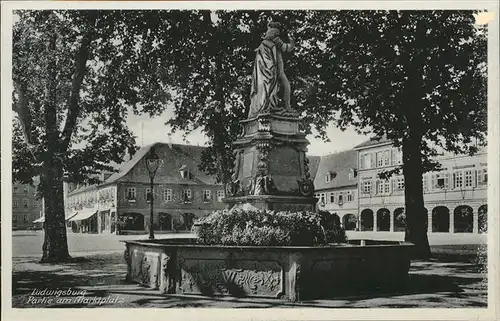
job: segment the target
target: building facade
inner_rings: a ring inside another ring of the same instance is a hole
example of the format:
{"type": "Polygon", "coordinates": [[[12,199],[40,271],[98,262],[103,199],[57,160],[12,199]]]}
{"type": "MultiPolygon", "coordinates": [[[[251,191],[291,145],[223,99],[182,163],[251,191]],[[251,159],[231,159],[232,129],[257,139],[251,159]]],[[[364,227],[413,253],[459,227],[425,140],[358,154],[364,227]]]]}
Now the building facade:
{"type": "Polygon", "coordinates": [[[25,184],[21,184],[17,182],[13,182],[12,199],[12,230],[26,229],[33,226],[33,221],[39,218],[42,207],[42,201],[37,199],[36,194],[36,189],[38,184],[38,180],[35,180],[34,185],[25,184]]]}
{"type": "MultiPolygon", "coordinates": [[[[66,200],[68,217],[74,231],[98,233],[142,233],[147,231],[149,227],[150,207],[150,180],[144,159],[153,145],[142,147],[128,162],[122,165],[117,172],[106,178],[103,184],[78,188],[69,192],[66,200]]],[[[208,214],[214,210],[222,209],[226,206],[221,201],[225,197],[223,186],[216,183],[214,179],[198,169],[204,147],[185,145],[157,143],[155,146],[156,152],[163,161],[155,176],[153,192],[154,222],[154,229],[162,231],[183,230],[189,230],[194,222],[195,218],[208,214]]]]}
{"type": "Polygon", "coordinates": [[[314,181],[315,191],[315,196],[318,200],[317,208],[320,210],[328,211],[337,215],[344,228],[348,230],[355,230],[358,226],[357,171],[357,152],[353,150],[349,150],[338,153],[327,155],[320,158],[314,181]]]}
{"type": "MultiPolygon", "coordinates": [[[[425,209],[427,213],[427,225],[429,233],[477,233],[486,231],[487,221],[487,154],[485,149],[474,156],[463,156],[444,153],[435,159],[441,164],[441,170],[437,172],[431,172],[423,174],[423,191],[425,209]]],[[[393,177],[387,180],[379,179],[378,173],[394,168],[402,164],[402,154],[400,150],[393,147],[392,143],[386,139],[370,140],[359,145],[354,148],[358,153],[358,162],[359,224],[360,230],[379,231],[404,231],[405,223],[404,200],[404,179],[402,175],[393,177]]]]}

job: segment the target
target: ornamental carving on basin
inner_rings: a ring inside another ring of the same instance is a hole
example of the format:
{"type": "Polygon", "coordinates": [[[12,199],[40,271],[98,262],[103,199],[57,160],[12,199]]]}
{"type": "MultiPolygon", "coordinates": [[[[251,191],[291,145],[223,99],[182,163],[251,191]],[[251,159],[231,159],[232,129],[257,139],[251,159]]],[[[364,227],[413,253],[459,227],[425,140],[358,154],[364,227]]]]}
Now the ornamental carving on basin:
{"type": "Polygon", "coordinates": [[[158,274],[155,267],[158,267],[158,265],[153,263],[159,258],[150,255],[146,255],[142,253],[138,252],[133,252],[134,258],[131,262],[132,262],[131,275],[131,279],[135,280],[141,284],[149,286],[156,286],[158,279],[158,274]]]}
{"type": "Polygon", "coordinates": [[[271,261],[234,261],[229,265],[225,260],[213,260],[209,259],[203,260],[194,259],[184,261],[181,265],[181,278],[178,289],[180,293],[199,293],[207,295],[229,295],[241,297],[248,296],[280,297],[283,293],[282,276],[283,272],[281,267],[277,262],[271,261]]]}

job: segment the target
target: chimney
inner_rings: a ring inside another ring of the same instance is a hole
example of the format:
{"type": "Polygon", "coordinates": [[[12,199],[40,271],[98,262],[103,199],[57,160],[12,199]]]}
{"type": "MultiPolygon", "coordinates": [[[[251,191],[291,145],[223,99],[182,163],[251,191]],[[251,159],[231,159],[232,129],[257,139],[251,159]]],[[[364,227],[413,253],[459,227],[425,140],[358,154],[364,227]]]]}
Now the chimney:
{"type": "Polygon", "coordinates": [[[173,134],[169,133],[167,134],[168,138],[168,144],[169,148],[172,148],[172,139],[171,135],[173,134]]]}

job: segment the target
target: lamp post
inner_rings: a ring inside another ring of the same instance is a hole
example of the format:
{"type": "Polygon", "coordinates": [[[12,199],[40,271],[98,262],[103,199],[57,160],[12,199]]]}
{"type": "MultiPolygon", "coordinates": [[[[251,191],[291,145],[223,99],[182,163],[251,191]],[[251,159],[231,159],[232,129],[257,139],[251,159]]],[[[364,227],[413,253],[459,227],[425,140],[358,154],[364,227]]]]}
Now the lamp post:
{"type": "Polygon", "coordinates": [[[149,239],[154,239],[154,233],[153,212],[154,198],[153,194],[154,184],[154,179],[157,171],[162,162],[162,161],[157,155],[155,150],[155,146],[153,145],[150,150],[145,159],[146,163],[146,167],[149,173],[150,183],[150,191],[149,195],[150,207],[150,220],[149,239]]]}

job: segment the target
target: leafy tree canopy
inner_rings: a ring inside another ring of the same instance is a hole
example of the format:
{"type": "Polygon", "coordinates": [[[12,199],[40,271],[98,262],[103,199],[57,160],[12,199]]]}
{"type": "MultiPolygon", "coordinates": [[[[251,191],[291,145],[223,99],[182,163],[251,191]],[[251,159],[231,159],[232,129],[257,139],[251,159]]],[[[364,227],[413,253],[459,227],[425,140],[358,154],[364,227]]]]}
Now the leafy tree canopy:
{"type": "Polygon", "coordinates": [[[250,79],[255,50],[270,20],[278,20],[286,26],[286,33],[292,33],[297,41],[293,58],[286,56],[285,68],[293,89],[293,107],[302,113],[307,134],[314,128],[320,137],[326,139],[326,128],[332,122],[343,129],[353,125],[361,133],[371,133],[389,138],[399,147],[412,131],[420,136],[424,170],[436,169],[438,165],[431,160],[439,148],[458,153],[474,153],[479,145],[485,144],[486,122],[486,38],[484,30],[478,30],[474,25],[474,11],[219,11],[212,13],[205,11],[191,11],[181,17],[163,37],[176,40],[163,43],[162,48],[171,67],[175,91],[175,117],[166,122],[175,129],[189,130],[202,128],[213,144],[205,153],[202,167],[209,172],[216,173],[218,168],[231,168],[232,158],[228,156],[222,163],[217,163],[220,155],[230,155],[230,143],[236,138],[239,130],[238,121],[246,117],[249,104],[250,79]]]}
{"type": "Polygon", "coordinates": [[[120,11],[85,11],[69,10],[65,11],[19,11],[15,13],[17,20],[13,27],[13,109],[16,113],[13,136],[13,179],[29,184],[33,177],[41,174],[47,158],[55,155],[61,160],[68,181],[96,182],[94,174],[104,170],[111,170],[110,162],[122,163],[126,153],[132,154],[136,151],[135,138],[125,122],[128,112],[156,115],[162,112],[170,98],[166,82],[167,72],[156,72],[161,68],[157,46],[159,35],[165,32],[164,28],[149,24],[161,24],[158,19],[150,20],[146,12],[120,11]]]}

